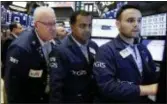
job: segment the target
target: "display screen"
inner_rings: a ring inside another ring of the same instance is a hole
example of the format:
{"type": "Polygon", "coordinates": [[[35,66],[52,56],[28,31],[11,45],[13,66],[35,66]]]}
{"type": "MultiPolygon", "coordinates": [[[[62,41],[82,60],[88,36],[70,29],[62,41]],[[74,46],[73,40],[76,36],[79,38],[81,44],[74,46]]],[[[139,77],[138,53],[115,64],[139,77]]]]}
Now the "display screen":
{"type": "Polygon", "coordinates": [[[97,39],[93,38],[95,39],[90,39],[95,42],[99,47],[112,40],[110,39],[97,39]]]}
{"type": "Polygon", "coordinates": [[[166,29],[167,23],[167,14],[165,13],[160,14],[154,15],[142,17],[141,28],[141,36],[164,36],[166,35],[166,31],[167,27],[166,29]]]}
{"type": "Polygon", "coordinates": [[[92,37],[103,37],[107,38],[105,37],[110,38],[115,38],[118,34],[119,32],[116,26],[116,20],[114,19],[93,19],[92,24],[92,37]]]}
{"type": "Polygon", "coordinates": [[[20,7],[24,7],[24,9],[27,5],[27,2],[20,2],[16,1],[18,2],[12,2],[12,4],[20,7]]]}
{"type": "Polygon", "coordinates": [[[143,40],[142,43],[143,44],[145,45],[151,54],[154,61],[162,61],[163,57],[163,54],[165,46],[165,40],[143,40]]]}

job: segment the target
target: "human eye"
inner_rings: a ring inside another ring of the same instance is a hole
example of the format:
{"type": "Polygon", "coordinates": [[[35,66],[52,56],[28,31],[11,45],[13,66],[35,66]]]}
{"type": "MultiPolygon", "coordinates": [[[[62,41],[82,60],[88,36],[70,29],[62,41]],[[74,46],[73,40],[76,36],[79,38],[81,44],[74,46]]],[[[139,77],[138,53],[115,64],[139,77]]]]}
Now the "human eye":
{"type": "Polygon", "coordinates": [[[141,19],[142,18],[138,19],[138,23],[141,23],[141,19]]]}
{"type": "Polygon", "coordinates": [[[132,23],[134,22],[134,19],[133,18],[129,18],[128,20],[127,18],[127,22],[132,23]]]}
{"type": "Polygon", "coordinates": [[[80,28],[85,28],[87,26],[84,24],[80,24],[80,28]]]}

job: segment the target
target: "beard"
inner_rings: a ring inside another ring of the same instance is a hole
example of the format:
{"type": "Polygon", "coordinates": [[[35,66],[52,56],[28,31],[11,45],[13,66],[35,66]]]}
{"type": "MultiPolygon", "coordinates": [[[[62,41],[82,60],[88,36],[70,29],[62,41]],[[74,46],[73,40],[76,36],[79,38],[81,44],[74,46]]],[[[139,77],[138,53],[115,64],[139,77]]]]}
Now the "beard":
{"type": "Polygon", "coordinates": [[[135,32],[132,30],[127,31],[127,27],[126,29],[125,27],[121,25],[119,29],[121,35],[122,34],[124,37],[129,38],[138,38],[140,36],[140,32],[135,32]]]}
{"type": "Polygon", "coordinates": [[[91,33],[89,32],[85,32],[83,36],[84,36],[84,40],[86,41],[90,39],[91,35],[91,33]]]}
{"type": "Polygon", "coordinates": [[[122,32],[120,30],[120,34],[127,38],[136,38],[140,37],[140,33],[133,34],[135,33],[132,32],[128,33],[122,32]]]}
{"type": "Polygon", "coordinates": [[[88,43],[91,36],[91,33],[90,32],[87,32],[83,33],[81,40],[82,42],[82,44],[87,44],[88,43]]]}

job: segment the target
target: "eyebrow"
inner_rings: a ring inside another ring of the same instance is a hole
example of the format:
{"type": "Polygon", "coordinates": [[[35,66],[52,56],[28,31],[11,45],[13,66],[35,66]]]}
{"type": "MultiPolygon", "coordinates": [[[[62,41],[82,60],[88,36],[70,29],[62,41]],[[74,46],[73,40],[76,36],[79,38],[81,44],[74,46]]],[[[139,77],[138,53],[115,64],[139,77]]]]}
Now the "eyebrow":
{"type": "MultiPolygon", "coordinates": [[[[126,18],[129,19],[134,19],[137,17],[128,17],[130,18],[126,18]]],[[[142,19],[142,17],[138,17],[140,18],[137,18],[138,19],[142,19]]]]}

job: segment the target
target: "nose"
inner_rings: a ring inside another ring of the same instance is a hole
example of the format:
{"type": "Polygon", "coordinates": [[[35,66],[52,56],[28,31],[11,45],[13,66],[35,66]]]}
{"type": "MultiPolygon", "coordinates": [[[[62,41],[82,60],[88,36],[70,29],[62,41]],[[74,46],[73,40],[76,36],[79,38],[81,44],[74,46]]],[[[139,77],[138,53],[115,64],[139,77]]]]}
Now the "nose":
{"type": "Polygon", "coordinates": [[[91,28],[88,26],[86,26],[85,30],[87,31],[85,32],[90,32],[91,28]]]}
{"type": "Polygon", "coordinates": [[[49,28],[50,31],[52,31],[56,29],[56,25],[50,25],[49,28]]]}
{"type": "Polygon", "coordinates": [[[135,27],[139,27],[140,23],[141,22],[135,21],[134,24],[135,27]]]}

